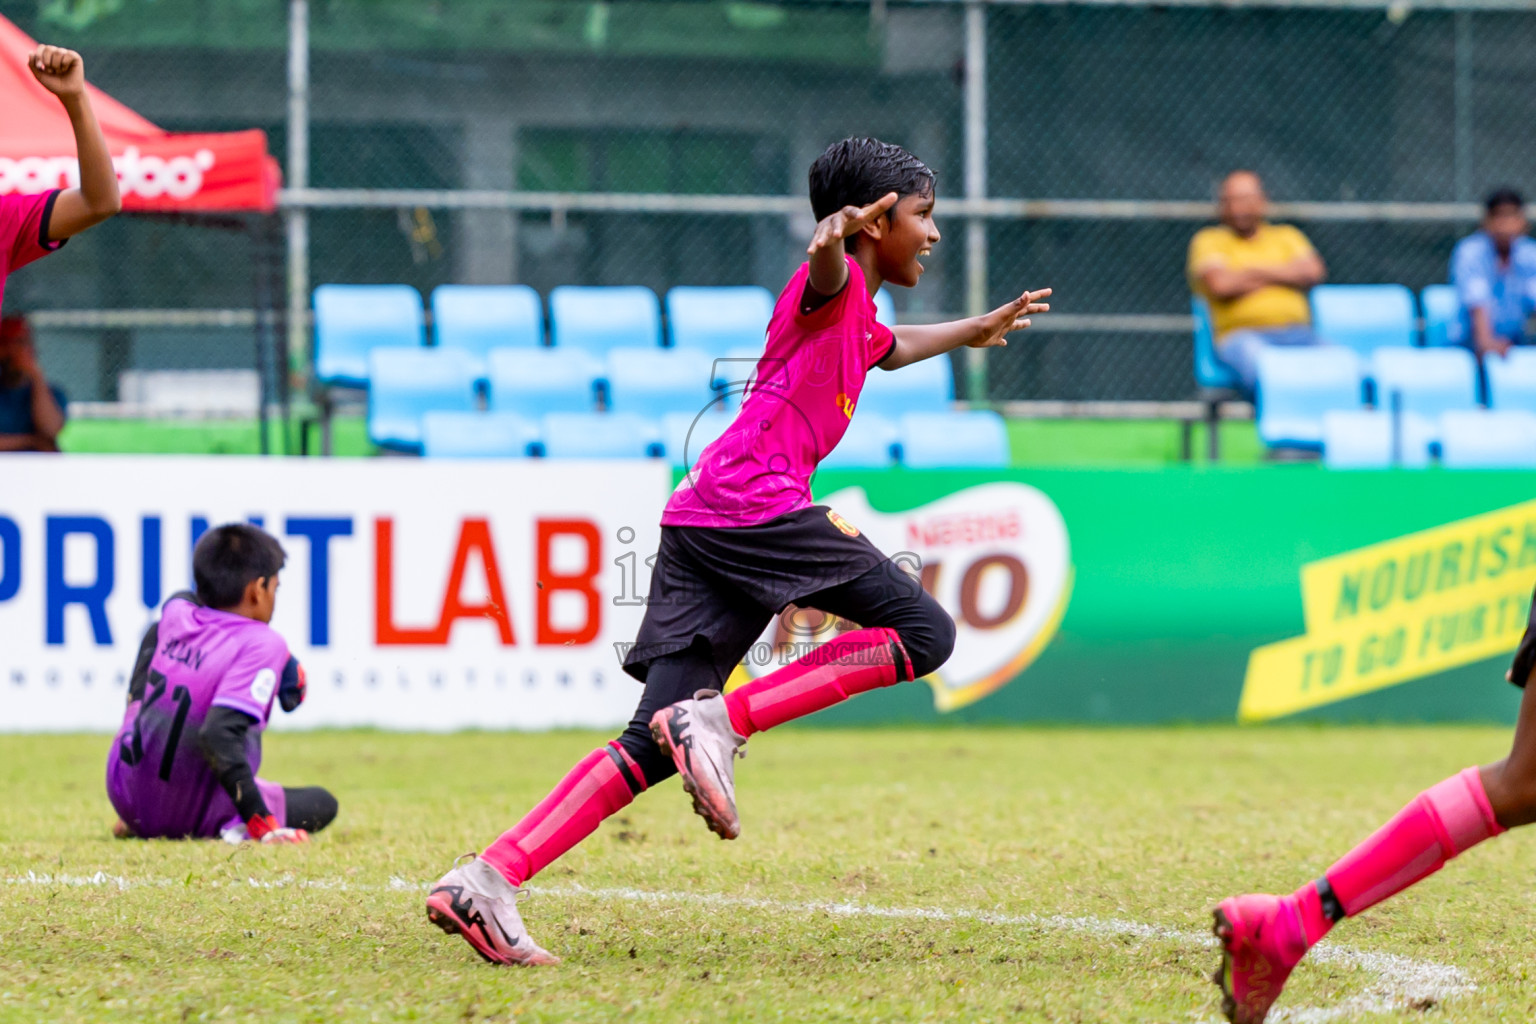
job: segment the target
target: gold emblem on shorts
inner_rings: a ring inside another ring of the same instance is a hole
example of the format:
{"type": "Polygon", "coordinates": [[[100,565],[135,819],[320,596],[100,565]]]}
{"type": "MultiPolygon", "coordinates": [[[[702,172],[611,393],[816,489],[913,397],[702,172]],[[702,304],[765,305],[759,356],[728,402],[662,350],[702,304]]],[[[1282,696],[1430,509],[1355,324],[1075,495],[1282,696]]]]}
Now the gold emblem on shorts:
{"type": "Polygon", "coordinates": [[[836,398],[836,404],[840,411],[843,411],[847,418],[851,420],[854,410],[855,402],[845,393],[839,393],[836,398]]]}
{"type": "Polygon", "coordinates": [[[834,510],[828,509],[827,516],[831,523],[847,536],[852,537],[858,537],[860,533],[859,529],[834,510]]]}

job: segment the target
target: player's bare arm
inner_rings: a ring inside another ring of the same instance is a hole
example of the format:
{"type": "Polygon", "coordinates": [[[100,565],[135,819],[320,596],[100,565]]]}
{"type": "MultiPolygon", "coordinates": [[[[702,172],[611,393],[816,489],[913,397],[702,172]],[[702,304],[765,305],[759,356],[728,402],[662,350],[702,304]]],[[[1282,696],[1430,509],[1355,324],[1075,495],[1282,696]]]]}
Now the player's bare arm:
{"type": "Polygon", "coordinates": [[[1030,316],[1049,311],[1050,307],[1044,300],[1050,297],[1053,289],[1046,288],[1024,292],[1015,299],[982,316],[932,325],[904,325],[894,328],[896,343],[891,352],[879,365],[881,369],[892,370],[963,347],[987,348],[1007,345],[1006,334],[1030,327],[1030,316]]]}
{"type": "Polygon", "coordinates": [[[847,282],[848,272],[844,258],[845,254],[844,240],[866,230],[879,237],[881,218],[896,205],[899,197],[894,191],[863,207],[847,206],[831,214],[818,223],[807,252],[809,257],[808,288],[823,297],[837,295],[847,282]]]}
{"type": "Polygon", "coordinates": [[[59,241],[73,236],[111,217],[121,210],[121,199],[117,178],[106,143],[85,88],[84,61],[78,52],[55,46],[41,45],[28,56],[28,67],[37,81],[58,98],[68,114],[75,136],[80,173],[78,187],[64,190],[58,195],[49,220],[49,240],[59,241]]]}

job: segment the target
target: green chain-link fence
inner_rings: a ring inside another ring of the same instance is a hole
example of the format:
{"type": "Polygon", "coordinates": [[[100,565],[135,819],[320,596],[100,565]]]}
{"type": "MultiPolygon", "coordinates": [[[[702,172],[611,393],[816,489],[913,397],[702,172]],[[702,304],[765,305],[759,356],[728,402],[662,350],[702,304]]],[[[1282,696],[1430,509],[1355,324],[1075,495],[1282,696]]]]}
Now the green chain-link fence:
{"type": "MultiPolygon", "coordinates": [[[[1177,399],[1193,394],[1183,255],[1218,179],[1237,165],[1259,170],[1277,201],[1308,204],[1299,219],[1340,281],[1399,281],[1416,288],[1443,279],[1451,245],[1475,220],[1475,200],[1491,186],[1532,184],[1536,136],[1536,10],[1093,4],[963,3],[579,2],[567,0],[311,0],[309,168],[309,212],[308,281],[354,282],[526,282],[544,291],[558,284],[762,284],[777,291],[798,260],[811,226],[803,179],[810,161],[830,140],[869,133],[909,146],[938,170],[943,240],[920,289],[895,297],[907,319],[964,313],[977,274],[991,303],[1045,282],[1056,288],[1054,316],[988,360],[988,398],[1177,399]],[[984,118],[967,98],[968,55],[985,57],[984,118]],[[967,147],[984,157],[968,178],[988,199],[1046,202],[967,204],[967,147]],[[966,215],[985,218],[985,251],[967,245],[966,215]],[[666,197],[660,212],[634,197],[666,197]]],[[[96,84],[171,129],[265,128],[278,159],[288,159],[288,8],[277,0],[0,0],[0,12],[36,37],[81,49],[96,84]]],[[[8,310],[225,310],[250,307],[250,244],[240,236],[122,217],[9,284],[8,310]]],[[[111,401],[122,368],[250,366],[250,327],[238,326],[47,327],[44,355],[76,396],[111,401]]]]}

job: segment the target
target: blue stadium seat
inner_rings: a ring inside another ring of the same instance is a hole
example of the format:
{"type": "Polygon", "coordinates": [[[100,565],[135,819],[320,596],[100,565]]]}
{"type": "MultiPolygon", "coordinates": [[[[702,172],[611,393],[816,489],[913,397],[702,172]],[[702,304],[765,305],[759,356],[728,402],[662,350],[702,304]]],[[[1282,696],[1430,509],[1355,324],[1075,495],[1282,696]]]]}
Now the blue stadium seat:
{"type": "Polygon", "coordinates": [[[857,403],[858,410],[896,416],[909,412],[948,412],[955,395],[952,359],[948,356],[938,356],[905,366],[893,371],[871,369],[867,375],[857,403]]]}
{"type": "Polygon", "coordinates": [[[1314,330],[1324,342],[1350,348],[1365,356],[1382,347],[1413,346],[1416,336],[1416,313],[1413,293],[1401,284],[1377,284],[1373,285],[1319,285],[1310,291],[1314,330]]]}
{"type": "Polygon", "coordinates": [[[697,460],[702,451],[725,431],[735,419],[733,413],[711,411],[702,413],[676,412],[662,416],[662,436],[667,455],[674,466],[685,468],[697,460]]]}
{"type": "Polygon", "coordinates": [[[606,377],[609,410],[658,418],[670,412],[698,413],[712,407],[724,408],[713,385],[714,362],[705,353],[691,349],[617,348],[608,353],[606,377]]]}
{"type": "Polygon", "coordinates": [[[901,457],[906,466],[916,468],[961,467],[1002,467],[1010,464],[1010,450],[1005,422],[999,414],[984,409],[962,412],[929,413],[913,412],[902,416],[900,421],[901,457]]]}
{"type": "Polygon", "coordinates": [[[492,349],[506,347],[542,347],[544,340],[543,308],[538,293],[526,285],[495,286],[485,285],[443,285],[434,289],[431,295],[434,337],[437,347],[463,349],[483,362],[492,349]]]}
{"type": "Polygon", "coordinates": [[[732,349],[713,360],[714,387],[726,394],[728,405],[739,406],[744,398],[747,385],[755,379],[758,363],[764,353],[764,345],[753,347],[743,347],[732,349]]]}
{"type": "Polygon", "coordinates": [[[671,347],[690,348],[705,352],[712,357],[722,356],[737,348],[755,348],[761,352],[775,303],[774,295],[765,288],[755,286],[737,287],[673,287],[666,294],[667,317],[671,347]]]}
{"type": "Polygon", "coordinates": [[[1333,469],[1383,469],[1398,465],[1407,468],[1422,468],[1428,465],[1431,440],[1436,426],[1427,418],[1410,413],[1395,418],[1392,413],[1376,410],[1327,411],[1322,418],[1322,444],[1324,464],[1333,469]]]}
{"type": "Polygon", "coordinates": [[[1427,349],[1382,348],[1371,356],[1371,375],[1375,383],[1375,405],[1382,410],[1392,410],[1399,401],[1402,412],[1412,412],[1437,420],[1441,413],[1451,410],[1475,408],[1478,404],[1476,362],[1469,350],[1457,347],[1427,349]]]}
{"type": "Polygon", "coordinates": [[[887,468],[895,461],[900,432],[895,421],[877,413],[860,410],[850,421],[846,432],[836,447],[819,465],[824,469],[887,468]]]}
{"type": "Polygon", "coordinates": [[[1209,306],[1205,299],[1199,296],[1192,296],[1191,306],[1194,323],[1193,339],[1194,343],[1194,366],[1197,385],[1203,388],[1220,389],[1235,389],[1241,387],[1241,382],[1236,372],[1216,359],[1216,347],[1209,306]]]}
{"type": "Polygon", "coordinates": [[[422,418],[422,454],[427,457],[474,458],[506,458],[528,456],[530,444],[539,439],[539,429],[535,423],[515,413],[495,412],[435,412],[427,412],[422,418]]]}
{"type": "Polygon", "coordinates": [[[1441,417],[1439,429],[1442,464],[1448,468],[1487,469],[1536,469],[1536,414],[1521,410],[1498,411],[1465,410],[1447,412],[1441,417]]]}
{"type": "Polygon", "coordinates": [[[1330,411],[1356,409],[1362,405],[1362,386],[1359,359],[1352,350],[1338,346],[1324,345],[1312,347],[1269,347],[1260,352],[1257,363],[1257,426],[1261,439],[1270,447],[1281,446],[1315,448],[1322,444],[1323,416],[1330,411]]]}
{"type": "Polygon", "coordinates": [[[651,289],[641,286],[558,286],[549,293],[549,305],[551,344],[558,348],[578,348],[600,356],[617,347],[659,347],[661,343],[661,323],[659,300],[651,289]]]}
{"type": "Polygon", "coordinates": [[[876,320],[887,327],[894,328],[897,324],[897,316],[893,298],[888,290],[883,287],[877,290],[873,300],[876,307],[876,320]]]}
{"type": "Polygon", "coordinates": [[[1515,347],[1505,357],[1489,356],[1483,363],[1488,389],[1488,405],[1495,410],[1520,410],[1536,412],[1536,348],[1515,347]]]}
{"type": "Polygon", "coordinates": [[[379,348],[370,353],[368,427],[369,438],[378,446],[407,451],[419,451],[422,443],[422,416],[429,411],[473,411],[476,406],[476,362],[469,354],[458,350],[379,348]]]}
{"type": "Polygon", "coordinates": [[[602,363],[584,351],[540,348],[492,350],[488,358],[489,402],[491,410],[515,412],[532,418],[554,412],[592,412],[596,406],[596,381],[602,377],[602,363]]]}
{"type": "Polygon", "coordinates": [[[408,285],[350,285],[326,284],[316,288],[313,293],[315,378],[323,384],[346,387],[367,387],[369,382],[369,355],[374,349],[386,347],[419,348],[425,345],[424,317],[420,293],[408,285]]]}
{"type": "Polygon", "coordinates": [[[655,421],[634,414],[618,413],[550,413],[542,418],[542,448],[545,455],[552,458],[642,458],[664,455],[664,450],[659,429],[655,421]]]}
{"type": "Polygon", "coordinates": [[[1460,303],[1454,287],[1447,284],[1434,284],[1424,288],[1420,294],[1424,325],[1423,334],[1424,347],[1441,347],[1462,344],[1463,331],[1460,316],[1460,303]]]}

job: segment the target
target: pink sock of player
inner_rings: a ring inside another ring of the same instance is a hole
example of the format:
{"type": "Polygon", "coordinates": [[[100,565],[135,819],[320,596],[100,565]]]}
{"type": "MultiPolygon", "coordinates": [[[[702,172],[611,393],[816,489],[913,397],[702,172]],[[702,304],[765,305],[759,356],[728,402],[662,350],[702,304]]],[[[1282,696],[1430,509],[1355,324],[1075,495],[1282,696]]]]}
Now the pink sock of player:
{"type": "Polygon", "coordinates": [[[616,741],[587,755],[565,776],[552,792],[511,829],[501,835],[480,855],[515,886],[521,885],[596,830],[601,821],[630,804],[635,794],[647,786],[638,766],[616,741]]]}
{"type": "Polygon", "coordinates": [[[1481,842],[1505,831],[1497,822],[1477,768],[1473,766],[1437,784],[1416,796],[1403,810],[1329,869],[1323,878],[1292,894],[1309,945],[1315,943],[1338,919],[1360,913],[1439,870],[1450,859],[1481,842]]]}
{"type": "Polygon", "coordinates": [[[744,737],[831,706],[859,693],[913,678],[912,667],[896,632],[886,627],[855,630],[830,640],[796,661],[727,693],[724,698],[732,726],[744,737]]]}

